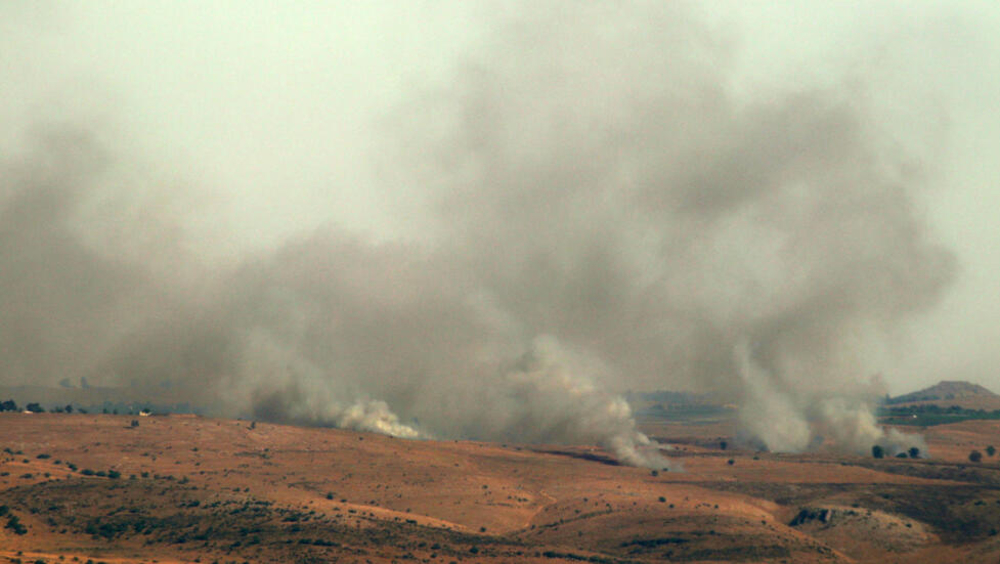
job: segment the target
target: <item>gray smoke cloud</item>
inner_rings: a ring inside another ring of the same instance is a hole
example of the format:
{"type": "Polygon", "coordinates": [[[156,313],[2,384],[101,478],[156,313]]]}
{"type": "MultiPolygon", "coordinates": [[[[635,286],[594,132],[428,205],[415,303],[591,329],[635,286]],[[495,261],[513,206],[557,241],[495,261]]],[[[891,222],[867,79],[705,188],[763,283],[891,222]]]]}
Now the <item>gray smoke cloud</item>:
{"type": "Polygon", "coordinates": [[[502,26],[486,59],[465,61],[448,87],[425,89],[383,123],[380,166],[399,219],[419,226],[414,237],[379,243],[333,227],[302,233],[272,248],[214,264],[185,243],[185,217],[158,212],[157,198],[137,201],[107,186],[105,168],[115,151],[82,131],[42,135],[26,157],[4,161],[0,199],[0,359],[4,381],[52,381],[69,375],[154,389],[165,384],[219,413],[338,426],[399,436],[599,444],[627,463],[661,468],[669,464],[635,425],[628,403],[608,390],[669,385],[730,391],[741,403],[741,432],[746,440],[776,451],[801,451],[825,441],[842,450],[864,452],[874,443],[912,447],[917,439],[885,434],[873,419],[872,403],[883,390],[867,379],[873,368],[867,353],[912,315],[934,304],[954,277],[955,259],[930,238],[913,196],[923,177],[873,125],[864,102],[850,90],[832,87],[738,96],[726,87],[731,46],[673,8],[625,10],[560,4],[502,26]],[[146,210],[111,222],[94,209],[146,210]]]}

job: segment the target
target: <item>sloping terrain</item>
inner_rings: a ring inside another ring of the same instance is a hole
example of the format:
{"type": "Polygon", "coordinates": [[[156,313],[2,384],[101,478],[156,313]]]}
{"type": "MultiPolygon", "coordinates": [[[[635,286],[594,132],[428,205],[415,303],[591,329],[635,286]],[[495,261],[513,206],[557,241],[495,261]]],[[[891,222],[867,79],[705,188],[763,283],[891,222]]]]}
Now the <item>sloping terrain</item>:
{"type": "Polygon", "coordinates": [[[964,409],[992,411],[1000,409],[1000,396],[988,389],[980,385],[962,381],[942,381],[937,384],[924,389],[891,398],[888,403],[894,406],[923,405],[935,405],[941,407],[957,406],[964,409]]]}
{"type": "MultiPolygon", "coordinates": [[[[362,433],[184,416],[141,417],[104,415],[0,413],[0,555],[28,562],[78,559],[111,562],[406,562],[658,562],[930,562],[1000,557],[1000,545],[990,523],[1000,523],[1000,471],[994,457],[975,467],[950,460],[875,460],[828,455],[778,456],[688,443],[671,453],[683,462],[684,472],[651,471],[618,465],[595,448],[490,444],[453,441],[409,441],[362,433]]],[[[951,440],[945,428],[930,438],[932,449],[951,440]]],[[[964,435],[969,441],[977,422],[965,422],[964,435]]]]}

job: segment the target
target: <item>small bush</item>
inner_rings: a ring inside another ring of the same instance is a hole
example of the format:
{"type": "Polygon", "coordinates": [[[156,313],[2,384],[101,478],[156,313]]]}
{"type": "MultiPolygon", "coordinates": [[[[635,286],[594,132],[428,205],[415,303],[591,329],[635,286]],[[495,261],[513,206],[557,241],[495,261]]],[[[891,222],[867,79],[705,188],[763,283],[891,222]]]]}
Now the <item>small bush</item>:
{"type": "Polygon", "coordinates": [[[884,458],[885,454],[884,448],[879,445],[874,445],[872,448],[872,454],[873,458],[880,459],[884,458]]]}
{"type": "Polygon", "coordinates": [[[11,514],[8,518],[5,528],[10,529],[17,535],[23,535],[27,533],[27,528],[20,522],[19,518],[15,515],[11,514]]]}
{"type": "Polygon", "coordinates": [[[974,463],[979,463],[982,459],[982,453],[977,450],[972,450],[969,455],[969,460],[974,463]]]}

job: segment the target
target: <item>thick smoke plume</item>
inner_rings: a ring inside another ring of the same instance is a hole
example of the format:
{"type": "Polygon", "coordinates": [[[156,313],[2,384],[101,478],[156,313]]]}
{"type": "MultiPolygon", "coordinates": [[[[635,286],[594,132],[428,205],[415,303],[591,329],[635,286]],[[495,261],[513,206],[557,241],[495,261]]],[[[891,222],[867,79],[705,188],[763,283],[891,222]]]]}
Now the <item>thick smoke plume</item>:
{"type": "MultiPolygon", "coordinates": [[[[836,88],[737,96],[727,88],[728,46],[673,9],[644,13],[573,5],[572,13],[538,13],[501,31],[489,60],[471,61],[457,70],[452,86],[424,91],[389,121],[379,162],[398,213],[420,231],[405,241],[375,243],[332,227],[300,235],[276,247],[217,267],[183,244],[185,217],[137,217],[118,225],[115,238],[95,207],[120,204],[123,195],[107,188],[106,163],[115,153],[86,134],[42,135],[26,157],[3,162],[0,177],[0,360],[5,382],[54,381],[69,376],[183,393],[219,413],[340,426],[401,436],[600,444],[630,464],[664,467],[655,445],[637,430],[628,404],[607,389],[675,387],[728,390],[742,402],[742,436],[773,451],[801,451],[826,441],[835,448],[862,453],[876,443],[906,449],[914,439],[883,434],[872,414],[871,351],[907,317],[935,303],[953,276],[954,258],[930,240],[912,194],[922,177],[875,131],[864,104],[836,88]]],[[[156,210],[155,204],[133,201],[121,208],[156,210]]]]}

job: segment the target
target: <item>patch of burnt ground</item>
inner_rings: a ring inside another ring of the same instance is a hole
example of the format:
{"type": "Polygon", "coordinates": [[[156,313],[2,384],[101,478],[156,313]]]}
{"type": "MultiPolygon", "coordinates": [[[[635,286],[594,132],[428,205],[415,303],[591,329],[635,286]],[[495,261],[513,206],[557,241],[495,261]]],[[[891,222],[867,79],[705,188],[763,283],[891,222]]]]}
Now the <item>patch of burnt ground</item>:
{"type": "Polygon", "coordinates": [[[854,508],[876,510],[909,518],[929,525],[948,544],[959,544],[974,542],[1000,534],[1000,488],[967,484],[943,485],[903,484],[787,484],[763,482],[705,482],[698,485],[716,490],[738,493],[770,500],[797,510],[811,506],[821,506],[834,501],[838,504],[848,503],[854,508]]]}
{"type": "Polygon", "coordinates": [[[187,552],[261,560],[296,562],[326,562],[338,556],[387,556],[403,560],[445,559],[451,560],[470,556],[516,560],[534,552],[515,539],[420,526],[415,520],[385,520],[352,508],[327,513],[281,506],[246,495],[225,497],[173,479],[160,478],[115,481],[78,479],[45,482],[0,491],[0,504],[8,507],[9,513],[31,521],[31,527],[44,527],[57,535],[80,535],[89,537],[97,548],[103,546],[109,551],[124,547],[155,547],[157,553],[183,554],[187,552]]]}

